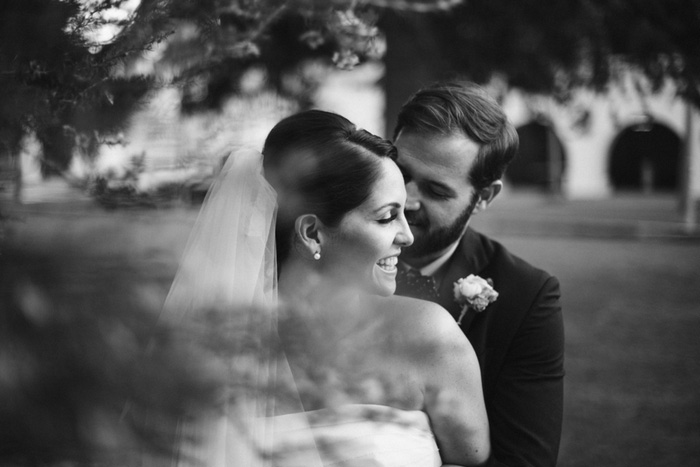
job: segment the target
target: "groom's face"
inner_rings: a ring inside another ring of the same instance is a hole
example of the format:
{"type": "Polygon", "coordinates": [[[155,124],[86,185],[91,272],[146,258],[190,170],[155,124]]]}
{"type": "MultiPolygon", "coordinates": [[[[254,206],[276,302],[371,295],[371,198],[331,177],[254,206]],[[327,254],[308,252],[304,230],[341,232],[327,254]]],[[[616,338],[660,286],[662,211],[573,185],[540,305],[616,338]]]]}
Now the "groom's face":
{"type": "Polygon", "coordinates": [[[398,152],[398,164],[404,176],[407,191],[406,216],[415,240],[412,246],[405,249],[402,258],[413,266],[420,267],[438,257],[463,235],[471,215],[478,200],[473,187],[469,181],[469,171],[481,147],[463,134],[438,135],[426,135],[410,132],[401,132],[395,142],[398,152]]]}

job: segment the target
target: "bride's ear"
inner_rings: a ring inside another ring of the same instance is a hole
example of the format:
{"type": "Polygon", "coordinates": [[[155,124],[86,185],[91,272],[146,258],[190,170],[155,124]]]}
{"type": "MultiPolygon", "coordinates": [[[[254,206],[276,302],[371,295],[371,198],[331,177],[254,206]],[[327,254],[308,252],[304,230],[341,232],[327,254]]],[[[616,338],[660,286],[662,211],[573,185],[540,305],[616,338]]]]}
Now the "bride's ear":
{"type": "Polygon", "coordinates": [[[298,217],[295,222],[295,235],[299,246],[300,252],[304,257],[313,258],[315,254],[319,253],[321,249],[321,231],[323,224],[319,218],[313,214],[305,214],[298,217]]]}

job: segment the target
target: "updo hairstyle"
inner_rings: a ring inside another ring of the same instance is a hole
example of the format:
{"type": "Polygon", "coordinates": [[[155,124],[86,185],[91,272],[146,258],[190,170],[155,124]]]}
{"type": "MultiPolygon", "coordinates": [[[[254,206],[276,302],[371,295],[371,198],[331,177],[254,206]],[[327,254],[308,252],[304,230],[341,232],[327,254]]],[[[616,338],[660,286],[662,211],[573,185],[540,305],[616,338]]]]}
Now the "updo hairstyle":
{"type": "Polygon", "coordinates": [[[276,225],[277,256],[280,264],[287,260],[293,240],[293,232],[296,219],[302,214],[314,214],[327,226],[336,228],[345,214],[359,206],[369,198],[373,185],[379,177],[382,157],[396,160],[396,150],[390,142],[361,129],[357,129],[348,119],[336,114],[318,110],[310,110],[295,114],[280,121],[269,133],[263,148],[265,176],[277,192],[279,206],[276,225]]]}

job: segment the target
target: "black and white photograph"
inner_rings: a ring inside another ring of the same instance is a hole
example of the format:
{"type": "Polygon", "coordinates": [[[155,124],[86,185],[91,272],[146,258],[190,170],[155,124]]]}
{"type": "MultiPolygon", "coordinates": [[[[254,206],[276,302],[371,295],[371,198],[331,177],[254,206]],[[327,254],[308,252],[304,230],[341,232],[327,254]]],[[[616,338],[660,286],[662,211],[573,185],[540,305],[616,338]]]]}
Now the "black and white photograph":
{"type": "Polygon", "coordinates": [[[0,467],[693,467],[700,455],[700,0],[3,0],[0,4],[0,467]]]}

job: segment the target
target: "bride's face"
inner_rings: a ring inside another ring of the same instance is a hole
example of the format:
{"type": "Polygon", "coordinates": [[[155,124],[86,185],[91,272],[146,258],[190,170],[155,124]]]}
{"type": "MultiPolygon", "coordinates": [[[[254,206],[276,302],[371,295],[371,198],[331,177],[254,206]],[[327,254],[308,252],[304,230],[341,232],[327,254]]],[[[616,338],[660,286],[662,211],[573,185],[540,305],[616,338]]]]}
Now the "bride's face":
{"type": "Polygon", "coordinates": [[[396,267],[401,248],[409,246],[414,240],[404,214],[406,195],[403,177],[397,166],[392,159],[382,159],[381,174],[372,188],[371,195],[364,203],[345,215],[338,226],[327,231],[327,242],[322,248],[324,273],[349,285],[353,284],[370,293],[385,296],[393,295],[395,289],[396,267]]]}

